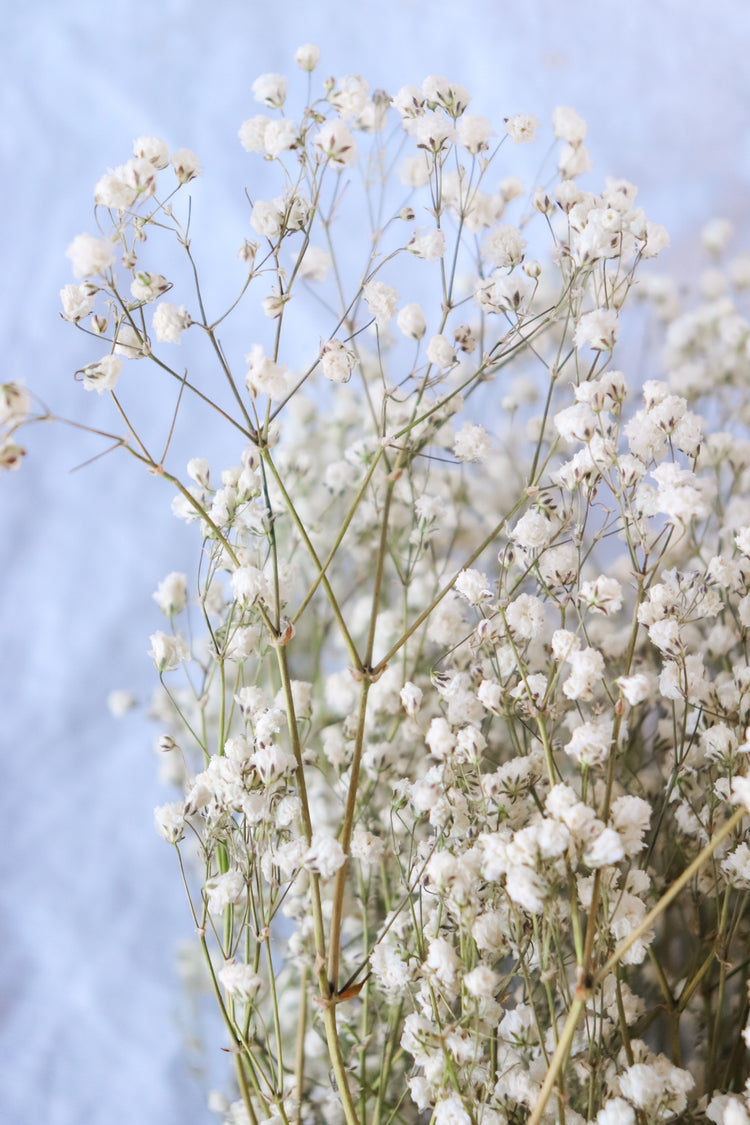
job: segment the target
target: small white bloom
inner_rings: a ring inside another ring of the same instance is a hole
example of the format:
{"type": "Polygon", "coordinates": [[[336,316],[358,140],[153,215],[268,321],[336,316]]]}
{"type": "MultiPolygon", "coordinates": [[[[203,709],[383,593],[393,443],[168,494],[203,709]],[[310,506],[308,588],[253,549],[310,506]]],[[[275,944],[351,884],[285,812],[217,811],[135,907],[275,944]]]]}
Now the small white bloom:
{"type": "Polygon", "coordinates": [[[323,347],[321,354],[321,368],[326,378],[335,383],[345,383],[349,381],[357,363],[357,358],[355,352],[348,348],[341,340],[331,339],[323,347]]]}
{"type": "Polygon", "coordinates": [[[158,304],[154,311],[152,323],[155,337],[160,343],[180,343],[181,333],[189,327],[192,321],[184,305],[177,306],[164,300],[158,304]]]}
{"type": "Polygon", "coordinates": [[[346,856],[339,842],[331,836],[323,834],[315,834],[310,847],[303,858],[303,866],[308,870],[318,874],[324,879],[332,877],[336,872],[346,861],[346,856]]]}
{"type": "Polygon", "coordinates": [[[253,565],[246,565],[235,570],[231,577],[231,585],[235,600],[246,605],[254,605],[258,600],[271,601],[271,587],[263,571],[253,565]]]}
{"type": "Polygon", "coordinates": [[[246,358],[249,366],[246,376],[246,385],[251,394],[267,394],[271,400],[279,400],[284,398],[290,390],[291,383],[287,366],[277,364],[265,355],[263,347],[255,344],[246,358]]]}
{"type": "Polygon", "coordinates": [[[94,190],[94,199],[96,204],[110,209],[123,211],[132,206],[137,197],[137,192],[134,186],[128,182],[125,166],[107,172],[96,184],[94,190]]]}
{"type": "Polygon", "coordinates": [[[108,240],[97,238],[88,234],[81,234],[76,237],[66,250],[66,256],[71,260],[74,276],[78,278],[91,277],[102,274],[115,263],[114,245],[108,240]]]}
{"type": "Polygon", "coordinates": [[[17,381],[0,384],[0,423],[8,425],[17,424],[24,420],[30,411],[31,397],[25,386],[17,381]]]}
{"type": "Polygon", "coordinates": [[[750,778],[742,776],[735,776],[732,781],[731,790],[731,796],[733,803],[744,805],[750,812],[750,778]]]}
{"type": "Polygon", "coordinates": [[[507,225],[501,225],[492,230],[486,237],[482,247],[482,254],[486,261],[497,268],[510,268],[520,264],[522,260],[526,243],[517,227],[507,225]]]}
{"type": "Polygon", "coordinates": [[[453,451],[458,460],[464,462],[476,463],[484,461],[490,451],[492,444],[491,438],[483,426],[465,422],[456,435],[453,446],[453,451]]]}
{"type": "Polygon", "coordinates": [[[0,470],[15,471],[20,468],[22,460],[26,453],[25,449],[8,437],[0,440],[0,470]]]}
{"type": "Polygon", "coordinates": [[[260,76],[252,83],[252,92],[255,100],[272,108],[282,108],[286,97],[287,81],[283,75],[269,73],[260,76]]]}
{"type": "Polygon", "coordinates": [[[371,312],[374,316],[378,327],[382,329],[386,327],[389,321],[393,317],[399,298],[397,288],[380,281],[374,280],[364,285],[363,294],[371,312]]]}
{"type": "Polygon", "coordinates": [[[455,589],[472,605],[476,605],[492,597],[492,591],[489,585],[489,580],[485,574],[474,569],[465,569],[460,572],[455,582],[455,589]]]}
{"type": "Polygon", "coordinates": [[[167,144],[157,137],[149,136],[142,136],[133,141],[133,153],[134,157],[148,161],[158,170],[164,170],[169,165],[169,152],[167,144]]]}
{"type": "Polygon", "coordinates": [[[183,839],[185,826],[184,807],[184,801],[167,803],[154,809],[154,818],[157,831],[166,841],[172,844],[177,844],[183,839]]]}
{"type": "Polygon", "coordinates": [[[631,676],[625,677],[619,677],[616,681],[623,696],[630,705],[634,706],[648,698],[650,687],[649,677],[644,673],[638,673],[631,676]]]}
{"type": "Polygon", "coordinates": [[[427,348],[427,358],[432,364],[445,370],[453,366],[457,361],[456,353],[452,344],[445,335],[440,334],[433,336],[427,348]]]}
{"type": "Polygon", "coordinates": [[[540,126],[540,121],[534,114],[518,114],[506,119],[505,125],[506,132],[511,138],[515,144],[531,143],[535,137],[536,131],[540,126]]]}
{"type": "Polygon", "coordinates": [[[238,136],[243,148],[249,152],[263,153],[265,149],[265,132],[272,119],[265,115],[257,115],[243,122],[238,132],[238,136]]]}
{"type": "Polygon", "coordinates": [[[134,300],[146,303],[154,300],[171,288],[171,284],[163,275],[139,271],[131,283],[130,290],[134,300]]]}
{"type": "Polygon", "coordinates": [[[576,326],[574,337],[575,346],[580,349],[587,343],[592,350],[607,351],[612,349],[616,341],[619,329],[619,324],[617,313],[612,309],[600,308],[581,316],[576,326]]]}
{"type": "Polygon", "coordinates": [[[250,965],[243,963],[237,963],[233,960],[226,962],[217,974],[218,980],[229,993],[241,999],[248,1000],[252,999],[262,985],[262,978],[254,971],[250,965]]]}
{"type": "Polygon", "coordinates": [[[230,870],[223,874],[215,876],[206,882],[205,889],[210,913],[215,915],[222,913],[226,906],[240,903],[246,895],[246,882],[242,872],[235,868],[230,870]]]}
{"type": "Polygon", "coordinates": [[[358,151],[356,142],[346,122],[339,117],[325,123],[312,142],[320,153],[330,161],[333,167],[342,170],[346,167],[354,166],[358,159],[358,151]]]}
{"type": "Polygon", "coordinates": [[[156,592],[152,595],[162,613],[170,617],[180,613],[185,609],[187,602],[187,581],[185,573],[171,572],[159,585],[156,592]]]}
{"type": "Polygon", "coordinates": [[[189,657],[190,653],[185,637],[180,633],[174,636],[158,631],[150,637],[152,647],[148,654],[154,661],[156,667],[159,673],[176,669],[181,662],[189,657]]]}
{"type": "Polygon", "coordinates": [[[349,119],[358,117],[366,109],[369,86],[367,81],[359,75],[352,74],[341,77],[337,82],[335,88],[329,95],[328,100],[343,118],[349,119]]]}
{"type": "Polygon", "coordinates": [[[75,322],[88,315],[94,304],[96,289],[85,283],[81,285],[69,284],[59,291],[63,309],[63,315],[66,320],[75,322]]]}
{"type": "Polygon", "coordinates": [[[187,148],[182,148],[175,151],[171,157],[171,163],[174,169],[180,184],[186,184],[199,175],[201,171],[200,159],[193,151],[187,148]]]}
{"type": "Polygon", "coordinates": [[[295,61],[300,68],[308,72],[312,72],[316,67],[319,61],[320,55],[320,49],[315,45],[309,43],[303,45],[298,48],[295,54],[295,61]]]}
{"type": "Polygon", "coordinates": [[[288,118],[270,120],[264,130],[263,145],[267,154],[277,158],[283,152],[294,148],[298,141],[298,130],[295,122],[288,118]]]}
{"type": "Polygon", "coordinates": [[[96,390],[100,395],[107,390],[112,390],[116,385],[122,370],[123,363],[119,356],[109,354],[96,363],[90,364],[83,368],[81,372],[84,389],[88,391],[96,390]]]}
{"type": "Polygon", "coordinates": [[[487,150],[489,146],[488,141],[492,133],[491,124],[489,120],[481,116],[464,114],[460,119],[458,125],[458,137],[461,144],[471,155],[476,155],[481,152],[487,150]]]}
{"type": "Polygon", "coordinates": [[[423,694],[422,690],[416,685],[409,681],[402,688],[400,694],[401,703],[408,714],[413,717],[416,715],[420,708],[422,702],[423,694]]]}
{"type": "Polygon", "coordinates": [[[587,131],[587,123],[571,107],[561,106],[556,108],[553,114],[553,127],[555,136],[567,142],[574,147],[580,145],[585,139],[587,131]]]}
{"type": "Polygon", "coordinates": [[[544,605],[541,600],[531,595],[521,593],[511,602],[506,611],[507,622],[512,631],[522,638],[528,639],[540,635],[544,624],[544,605]]]}
{"type": "Polygon", "coordinates": [[[426,320],[421,306],[417,303],[411,303],[403,307],[399,312],[396,319],[397,325],[400,330],[406,337],[419,340],[424,336],[426,329],[426,320]]]}
{"type": "Polygon", "coordinates": [[[446,242],[443,230],[434,229],[422,232],[415,232],[407,245],[407,250],[414,255],[430,262],[438,260],[444,256],[446,251],[446,242]]]}
{"type": "Polygon", "coordinates": [[[606,761],[609,755],[612,737],[612,721],[605,718],[594,722],[586,722],[581,724],[573,730],[570,741],[564,748],[566,753],[578,763],[593,766],[600,766],[606,761]]]}

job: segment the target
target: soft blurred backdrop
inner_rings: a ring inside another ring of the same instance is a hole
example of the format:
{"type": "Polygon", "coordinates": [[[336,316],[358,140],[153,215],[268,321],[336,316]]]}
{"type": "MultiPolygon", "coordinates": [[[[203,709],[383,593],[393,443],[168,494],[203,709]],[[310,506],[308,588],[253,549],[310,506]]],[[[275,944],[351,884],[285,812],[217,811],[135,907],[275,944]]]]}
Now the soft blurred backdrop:
{"type": "MultiPolygon", "coordinates": [[[[91,417],[95,406],[71,376],[91,356],[83,337],[59,319],[59,289],[72,279],[64,251],[75,234],[92,229],[93,185],[107,169],[127,160],[134,137],[149,133],[198,152],[206,172],[199,189],[205,278],[216,285],[249,230],[243,190],[259,163],[241,150],[236,135],[241,121],[259,111],[249,90],[256,75],[274,70],[302,82],[292,57],[300,43],[316,42],[323,52],[317,77],[358,73],[389,91],[440,73],[470,88],[474,111],[500,122],[512,112],[533,112],[548,126],[555,105],[570,104],[588,120],[594,183],[614,174],[635,181],[648,217],[669,227],[673,244],[663,263],[687,277],[699,261],[698,233],[717,214],[734,221],[737,249],[750,249],[750,67],[750,5],[741,0],[638,0],[608,6],[599,0],[358,0],[273,0],[108,0],[3,0],[0,45],[3,293],[0,311],[3,380],[22,379],[59,412],[91,417]]],[[[162,625],[150,594],[167,571],[191,568],[196,538],[170,516],[168,486],[141,475],[125,456],[112,455],[74,473],[69,471],[102,447],[57,426],[24,438],[30,454],[18,475],[0,478],[0,721],[3,829],[0,893],[0,1120],[10,1123],[192,1125],[215,1120],[205,1105],[211,1076],[223,1063],[217,1042],[202,1059],[187,1042],[196,1031],[174,967],[176,948],[191,932],[172,852],[153,831],[152,808],[172,796],[158,783],[153,728],[141,713],[117,722],[105,707],[109,690],[125,687],[146,701],[154,681],[147,636],[162,625]]],[[[189,451],[204,452],[197,433],[189,451]]]]}

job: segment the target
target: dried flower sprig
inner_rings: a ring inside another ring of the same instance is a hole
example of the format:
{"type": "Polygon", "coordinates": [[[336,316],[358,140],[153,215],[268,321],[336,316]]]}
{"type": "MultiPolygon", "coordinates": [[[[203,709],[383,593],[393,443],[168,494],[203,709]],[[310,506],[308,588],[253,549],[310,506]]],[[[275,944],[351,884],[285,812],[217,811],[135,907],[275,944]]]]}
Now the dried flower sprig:
{"type": "MultiPolygon", "coordinates": [[[[650,275],[640,288],[666,323],[668,379],[638,386],[611,362],[640,263],[666,246],[666,234],[635,205],[636,187],[617,179],[594,193],[577,182],[589,168],[585,122],[567,106],[554,112],[558,175],[539,188],[513,177],[510,145],[532,143],[541,124],[532,115],[510,115],[495,133],[462,86],[435,75],[390,97],[355,74],[328,80],[311,96],[319,50],[307,44],[296,55],[309,80],[307,104],[292,111],[285,76],[261,75],[252,90],[265,110],[240,126],[240,144],[278,173],[278,193],[263,201],[249,187],[251,236],[239,248],[246,275],[228,309],[208,316],[182,200],[201,167],[194,153],[142,136],[129,160],[95,185],[99,235],[81,234],[68,249],[76,281],[62,290],[63,316],[98,342],[98,352],[76,373],[84,388],[110,398],[119,432],[97,431],[175,488],[174,516],[196,524],[202,541],[196,582],[171,572],[153,595],[168,625],[151,637],[165,768],[181,797],[156,809],[157,830],[175,849],[199,943],[234,1055],[239,1100],[212,1099],[229,1124],[344,1119],[348,1125],[429,1119],[438,1125],[562,1122],[619,1125],[666,1120],[750,1121],[746,1060],[750,851],[742,836],[748,810],[750,568],[748,325],[736,304],[750,277],[744,258],[703,278],[704,306],[684,312],[671,285],[650,275]],[[189,397],[223,433],[228,465],[218,471],[196,454],[183,471],[172,463],[172,436],[189,397]],[[178,400],[158,451],[144,437],[149,408],[129,387],[134,363],[176,383],[178,400]],[[268,318],[265,341],[244,341],[245,367],[219,337],[252,305],[268,318]],[[207,342],[216,367],[172,358],[198,336],[207,342]],[[187,280],[161,274],[161,246],[184,253],[187,280]],[[317,302],[314,339],[296,311],[317,302]]],[[[13,384],[2,389],[0,463],[15,469],[24,453],[13,435],[34,417],[29,393],[13,384]]],[[[728,232],[716,224],[705,233],[709,252],[721,255],[728,232]]]]}

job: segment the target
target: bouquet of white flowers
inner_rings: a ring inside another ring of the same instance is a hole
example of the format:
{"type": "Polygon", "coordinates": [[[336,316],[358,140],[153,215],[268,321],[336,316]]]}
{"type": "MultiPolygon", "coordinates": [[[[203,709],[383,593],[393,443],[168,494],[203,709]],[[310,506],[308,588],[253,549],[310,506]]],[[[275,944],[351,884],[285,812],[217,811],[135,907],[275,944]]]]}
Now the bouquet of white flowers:
{"type": "MultiPolygon", "coordinates": [[[[94,431],[172,486],[174,516],[195,524],[199,545],[195,574],[169,573],[154,595],[167,624],[151,637],[163,755],[180,796],[155,811],[157,829],[174,850],[200,946],[235,1061],[236,1099],[212,1099],[228,1123],[368,1123],[631,1125],[665,1120],[750,1123],[747,1090],[750,847],[742,840],[750,805],[750,500],[750,326],[738,308],[750,274],[745,258],[713,272],[702,306],[683,309],[671,284],[647,275],[641,288],[666,326],[665,379],[643,383],[613,367],[612,354],[639,264],[667,245],[666,233],[635,206],[635,186],[612,179],[596,194],[576,182],[589,168],[585,122],[569,107],[554,112],[558,170],[539,188],[512,175],[512,145],[532,143],[541,123],[525,114],[495,124],[469,113],[469,92],[439,76],[389,96],[353,74],[312,87],[319,51],[308,44],[295,57],[308,78],[305,104],[289,107],[285,77],[265,74],[252,87],[265,112],[243,122],[238,135],[248,154],[249,237],[239,249],[245,279],[231,304],[217,313],[201,286],[191,242],[188,187],[201,170],[197,155],[148,136],[94,188],[99,235],[80,234],[67,250],[76,280],[62,290],[63,316],[89,337],[90,357],[76,374],[84,388],[108,396],[116,425],[94,431]],[[191,397],[221,434],[227,461],[172,464],[172,436],[191,397]],[[175,404],[154,447],[152,408],[131,374],[141,364],[175,385],[175,404]],[[256,307],[268,318],[238,356],[221,339],[256,307]],[[278,176],[274,198],[254,197],[254,168],[278,176]]],[[[0,395],[0,464],[19,467],[19,427],[53,416],[16,383],[0,395]]],[[[705,243],[720,258],[728,231],[713,223],[705,243]]]]}

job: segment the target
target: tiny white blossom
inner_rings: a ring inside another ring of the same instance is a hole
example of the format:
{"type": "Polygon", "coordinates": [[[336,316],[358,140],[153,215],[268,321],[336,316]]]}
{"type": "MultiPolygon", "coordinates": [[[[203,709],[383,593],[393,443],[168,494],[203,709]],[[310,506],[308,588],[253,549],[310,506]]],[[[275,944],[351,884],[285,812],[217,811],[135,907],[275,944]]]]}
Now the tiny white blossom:
{"type": "Polygon", "coordinates": [[[156,827],[159,833],[168,843],[177,844],[184,838],[185,823],[184,810],[184,801],[167,803],[154,809],[154,819],[156,827]]]}
{"type": "Polygon", "coordinates": [[[187,148],[181,148],[172,153],[171,162],[180,184],[184,184],[189,182],[201,173],[200,159],[193,151],[187,148]]]}
{"type": "Polygon", "coordinates": [[[181,333],[189,327],[192,321],[184,305],[177,306],[164,300],[158,304],[154,311],[152,323],[155,337],[160,343],[180,343],[181,333]]]}
{"type": "Polygon", "coordinates": [[[286,100],[287,80],[283,75],[268,73],[258,77],[252,84],[252,92],[255,100],[272,108],[281,108],[286,100]]]}
{"type": "Polygon", "coordinates": [[[312,844],[304,856],[303,865],[310,871],[317,873],[324,879],[332,877],[336,872],[346,861],[346,856],[339,842],[331,836],[320,834],[313,835],[312,844]]]}
{"type": "Polygon", "coordinates": [[[262,978],[254,971],[250,965],[243,963],[237,963],[233,960],[226,962],[217,974],[218,980],[231,995],[247,1000],[252,999],[262,985],[262,978]]]}
{"type": "Polygon", "coordinates": [[[444,256],[446,251],[446,243],[444,231],[435,229],[422,232],[415,232],[407,245],[407,250],[411,253],[430,262],[438,260],[444,256]]]}
{"type": "Polygon", "coordinates": [[[97,362],[90,364],[83,368],[81,372],[84,389],[88,391],[94,390],[100,394],[107,390],[112,390],[116,385],[122,370],[122,360],[116,355],[107,355],[97,362]]]}
{"type": "Polygon", "coordinates": [[[142,136],[133,141],[133,155],[137,158],[147,160],[158,170],[164,170],[169,165],[169,152],[167,144],[159,138],[152,136],[142,136]]]}
{"type": "Polygon", "coordinates": [[[171,572],[159,585],[156,592],[152,595],[162,613],[170,617],[181,613],[187,605],[187,581],[185,573],[171,572]]]}
{"type": "Polygon", "coordinates": [[[357,364],[356,354],[341,341],[336,339],[331,339],[323,347],[321,353],[321,368],[326,378],[335,383],[344,383],[348,382],[357,364]]]}
{"type": "Polygon", "coordinates": [[[160,673],[177,668],[181,662],[189,657],[190,653],[185,638],[179,633],[174,636],[158,631],[150,637],[152,647],[148,654],[153,658],[155,666],[160,673]]]}
{"type": "Polygon", "coordinates": [[[461,571],[456,579],[455,588],[471,605],[477,605],[481,602],[492,597],[492,591],[489,585],[489,580],[485,574],[474,569],[466,569],[461,571]]]}
{"type": "Polygon", "coordinates": [[[414,302],[403,307],[399,312],[396,319],[397,325],[400,330],[406,337],[419,340],[424,336],[426,329],[426,321],[421,305],[414,302]]]}
{"type": "Polygon", "coordinates": [[[396,288],[381,281],[373,280],[365,285],[363,291],[364,297],[374,317],[379,328],[385,328],[394,314],[399,298],[396,288]]]}
{"type": "Polygon", "coordinates": [[[295,54],[295,61],[301,69],[308,72],[312,72],[318,64],[320,57],[320,49],[315,45],[309,43],[303,45],[298,48],[295,54]]]}
{"type": "Polygon", "coordinates": [[[66,250],[66,256],[71,260],[74,276],[78,278],[91,277],[102,274],[115,263],[114,245],[109,240],[97,238],[88,234],[81,234],[76,237],[66,250]]]}
{"type": "Polygon", "coordinates": [[[535,137],[536,131],[540,126],[540,121],[534,114],[518,114],[509,118],[505,121],[506,132],[511,138],[515,144],[531,143],[535,137]]]}
{"type": "Polygon", "coordinates": [[[484,461],[490,451],[492,444],[490,436],[482,426],[466,422],[456,434],[453,446],[453,452],[459,461],[475,463],[484,461]]]}
{"type": "Polygon", "coordinates": [[[346,122],[339,118],[327,121],[315,137],[313,143],[320,153],[330,161],[332,166],[340,170],[355,165],[358,159],[358,151],[356,142],[346,122]]]}
{"type": "Polygon", "coordinates": [[[556,108],[553,114],[553,127],[555,136],[574,146],[580,145],[585,139],[587,131],[587,124],[571,107],[561,106],[556,108]]]}
{"type": "Polygon", "coordinates": [[[581,316],[576,326],[574,337],[575,346],[579,349],[588,344],[591,349],[601,351],[608,351],[612,349],[616,341],[619,329],[619,323],[617,314],[613,309],[601,308],[581,316]]]}
{"type": "Polygon", "coordinates": [[[446,336],[441,334],[432,337],[427,348],[427,357],[430,362],[439,368],[446,369],[454,365],[457,361],[456,353],[453,346],[446,336]]]}

